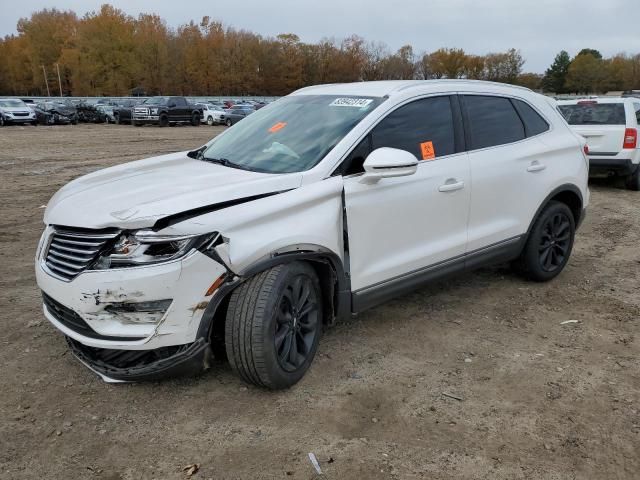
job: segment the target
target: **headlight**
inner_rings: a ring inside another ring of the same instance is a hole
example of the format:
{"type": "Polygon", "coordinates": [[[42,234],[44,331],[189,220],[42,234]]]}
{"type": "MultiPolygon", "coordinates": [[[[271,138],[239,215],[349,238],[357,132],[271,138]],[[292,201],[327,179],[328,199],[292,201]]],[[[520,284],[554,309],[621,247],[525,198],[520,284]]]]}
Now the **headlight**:
{"type": "Polygon", "coordinates": [[[147,265],[167,262],[181,258],[195,248],[206,247],[217,237],[218,233],[202,235],[190,235],[182,236],[162,235],[150,230],[141,230],[134,232],[124,232],[116,239],[116,243],[107,252],[100,256],[92,268],[99,270],[147,265]]]}
{"type": "Polygon", "coordinates": [[[158,113],[158,109],[156,108],[151,108],[150,110],[150,114],[154,115],[158,113]]]}

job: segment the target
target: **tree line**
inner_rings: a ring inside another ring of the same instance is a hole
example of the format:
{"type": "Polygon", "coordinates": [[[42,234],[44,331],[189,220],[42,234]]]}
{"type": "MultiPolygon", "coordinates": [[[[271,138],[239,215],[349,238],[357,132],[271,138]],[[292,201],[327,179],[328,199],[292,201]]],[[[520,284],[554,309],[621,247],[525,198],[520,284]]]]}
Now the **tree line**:
{"type": "Polygon", "coordinates": [[[544,75],[523,72],[524,59],[517,49],[483,55],[472,55],[455,48],[442,48],[432,52],[416,53],[410,44],[394,52],[384,43],[368,41],[356,35],[341,40],[324,39],[316,43],[304,43],[293,33],[281,34],[274,38],[228,27],[208,17],[172,29],[156,14],[142,14],[135,18],[109,5],[103,5],[100,10],[79,17],[72,11],[44,9],[18,21],[16,34],[0,40],[0,95],[45,95],[47,82],[53,95],[58,94],[60,86],[64,95],[83,96],[127,96],[132,94],[233,95],[284,95],[300,87],[314,84],[374,80],[460,78],[481,79],[522,85],[555,93],[640,88],[640,56],[619,55],[605,60],[596,50],[584,50],[572,60],[563,50],[544,75]]]}

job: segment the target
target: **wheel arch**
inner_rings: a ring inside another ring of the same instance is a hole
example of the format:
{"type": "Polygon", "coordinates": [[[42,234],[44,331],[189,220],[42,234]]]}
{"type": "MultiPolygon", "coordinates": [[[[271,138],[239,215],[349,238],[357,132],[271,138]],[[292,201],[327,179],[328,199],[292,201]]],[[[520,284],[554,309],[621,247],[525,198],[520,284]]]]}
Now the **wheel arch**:
{"type": "MultiPolygon", "coordinates": [[[[240,274],[228,273],[227,278],[205,310],[198,329],[197,338],[210,338],[213,343],[221,341],[224,346],[224,328],[229,300],[233,291],[250,278],[261,272],[279,265],[299,261],[307,263],[314,269],[320,282],[324,305],[331,307],[324,309],[323,324],[332,325],[336,320],[350,315],[351,309],[351,297],[349,277],[345,272],[342,260],[336,253],[316,245],[314,250],[309,249],[309,245],[298,245],[281,249],[249,266],[240,274]]],[[[214,352],[219,351],[214,344],[214,352]]]]}
{"type": "Polygon", "coordinates": [[[558,201],[567,205],[570,209],[574,217],[576,228],[579,226],[583,218],[583,207],[584,203],[581,190],[575,184],[564,184],[551,191],[540,205],[532,218],[526,233],[526,237],[528,237],[535,222],[546,206],[552,201],[558,201]]]}

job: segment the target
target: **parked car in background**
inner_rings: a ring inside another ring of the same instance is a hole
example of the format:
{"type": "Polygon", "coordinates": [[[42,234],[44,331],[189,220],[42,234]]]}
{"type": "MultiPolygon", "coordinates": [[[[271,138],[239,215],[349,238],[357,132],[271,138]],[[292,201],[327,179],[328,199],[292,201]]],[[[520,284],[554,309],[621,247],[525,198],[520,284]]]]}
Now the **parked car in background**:
{"type": "Polygon", "coordinates": [[[47,125],[52,125],[57,124],[61,125],[78,123],[78,115],[75,107],[61,102],[48,101],[39,103],[36,106],[35,112],[37,121],[38,124],[47,125]]]}
{"type": "Polygon", "coordinates": [[[226,112],[222,107],[210,104],[196,104],[202,111],[201,123],[205,123],[209,125],[219,125],[224,124],[226,116],[226,112]]]}
{"type": "Polygon", "coordinates": [[[52,196],[44,213],[45,229],[36,252],[36,279],[42,291],[45,317],[66,336],[72,354],[107,381],[135,381],[200,371],[209,367],[212,352],[225,352],[234,372],[247,382],[271,389],[287,388],[301,379],[314,360],[323,327],[442,277],[497,262],[510,262],[529,279],[547,282],[561,273],[569,260],[576,232],[589,201],[588,168],[583,138],[573,132],[557,110],[555,101],[525,88],[487,82],[452,80],[364,82],[307,87],[283,98],[198,148],[108,168],[76,179],[52,196]]]}
{"type": "Polygon", "coordinates": [[[571,127],[575,132],[586,138],[589,151],[588,155],[591,173],[621,176],[625,178],[627,188],[636,191],[640,190],[640,144],[638,140],[638,133],[640,126],[640,98],[628,97],[626,98],[603,98],[562,101],[558,102],[560,110],[571,127]]]}
{"type": "Polygon", "coordinates": [[[20,99],[0,99],[0,127],[9,124],[36,124],[36,117],[34,112],[20,99]]]}
{"type": "Polygon", "coordinates": [[[111,105],[102,104],[96,106],[96,109],[99,114],[99,118],[102,123],[116,123],[114,112],[114,107],[111,105]]]}
{"type": "Polygon", "coordinates": [[[225,110],[225,125],[230,126],[236,123],[250,115],[256,111],[251,107],[235,107],[225,110]]]}
{"type": "Polygon", "coordinates": [[[185,97],[174,97],[153,97],[138,105],[133,108],[132,119],[133,126],[141,126],[147,124],[154,124],[163,127],[173,124],[184,123],[189,123],[194,126],[199,126],[201,118],[201,111],[196,105],[189,103],[185,97]]]}
{"type": "Polygon", "coordinates": [[[144,100],[136,102],[135,100],[123,100],[115,107],[113,113],[116,124],[129,124],[131,123],[133,107],[138,103],[142,103],[144,100]]]}

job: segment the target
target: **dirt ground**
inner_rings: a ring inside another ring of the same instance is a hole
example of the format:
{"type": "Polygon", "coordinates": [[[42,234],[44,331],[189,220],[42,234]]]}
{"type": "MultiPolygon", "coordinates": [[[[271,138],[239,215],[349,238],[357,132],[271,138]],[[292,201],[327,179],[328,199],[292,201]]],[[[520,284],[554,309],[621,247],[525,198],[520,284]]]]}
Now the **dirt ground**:
{"type": "Polygon", "coordinates": [[[0,287],[0,479],[183,479],[185,466],[199,464],[195,479],[317,478],[307,454],[314,452],[327,479],[640,479],[640,333],[640,193],[626,191],[614,181],[592,181],[592,201],[587,219],[578,233],[572,259],[562,275],[549,284],[527,283],[504,267],[491,268],[422,289],[326,331],[312,369],[296,387],[276,394],[243,385],[225,364],[217,364],[202,377],[144,384],[106,385],[69,354],[62,336],[43,318],[40,294],[35,284],[33,258],[42,225],[43,206],[57,189],[73,178],[109,165],[198,146],[220,131],[220,127],[133,128],[129,126],[83,125],[59,127],[9,127],[0,129],[0,255],[2,270],[0,287]]]}

